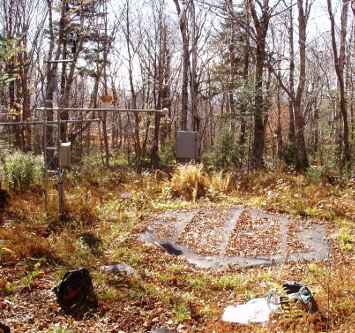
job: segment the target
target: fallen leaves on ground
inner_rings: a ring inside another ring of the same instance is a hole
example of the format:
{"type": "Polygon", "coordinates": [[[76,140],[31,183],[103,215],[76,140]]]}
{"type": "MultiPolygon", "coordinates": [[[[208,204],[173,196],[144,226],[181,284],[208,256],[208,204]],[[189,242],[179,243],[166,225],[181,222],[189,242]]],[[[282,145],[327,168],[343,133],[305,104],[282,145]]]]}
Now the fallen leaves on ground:
{"type": "Polygon", "coordinates": [[[219,253],[220,249],[218,248],[225,239],[225,233],[224,226],[230,214],[225,211],[220,211],[219,210],[212,212],[198,212],[185,227],[175,242],[184,244],[195,253],[205,255],[211,255],[219,253]]]}
{"type": "Polygon", "coordinates": [[[281,235],[279,221],[274,218],[260,217],[250,213],[251,212],[244,210],[237,221],[229,241],[226,251],[226,255],[252,256],[255,257],[265,255],[269,256],[274,254],[280,249],[281,235]]]}
{"type": "Polygon", "coordinates": [[[176,228],[175,224],[178,220],[178,218],[174,216],[172,217],[164,216],[162,219],[164,223],[159,222],[154,225],[154,233],[161,239],[163,239],[171,237],[176,233],[176,228]]]}
{"type": "Polygon", "coordinates": [[[287,250],[287,255],[294,253],[303,253],[311,250],[312,246],[303,242],[298,238],[298,235],[303,229],[308,227],[303,223],[296,223],[291,219],[288,224],[287,234],[286,235],[287,250]]]}

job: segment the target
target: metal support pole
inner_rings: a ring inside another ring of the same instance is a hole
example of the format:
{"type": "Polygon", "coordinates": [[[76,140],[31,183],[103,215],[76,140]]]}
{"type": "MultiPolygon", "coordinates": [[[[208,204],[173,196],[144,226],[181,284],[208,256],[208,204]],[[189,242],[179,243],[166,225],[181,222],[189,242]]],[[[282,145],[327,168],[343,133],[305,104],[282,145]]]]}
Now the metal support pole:
{"type": "MultiPolygon", "coordinates": [[[[60,101],[55,72],[52,68],[50,82],[47,89],[45,100],[46,101],[51,89],[54,89],[57,100],[57,105],[55,108],[52,102],[52,107],[41,107],[36,109],[39,111],[43,111],[43,121],[24,121],[18,122],[0,123],[0,126],[9,126],[27,124],[43,124],[44,159],[45,197],[45,210],[48,211],[48,165],[47,161],[48,155],[47,150],[49,149],[47,139],[48,125],[57,125],[57,145],[56,149],[58,154],[58,168],[57,172],[58,176],[58,186],[59,208],[59,213],[61,217],[64,213],[64,173],[61,161],[61,153],[60,155],[61,148],[60,125],[64,123],[87,122],[97,122],[101,120],[100,118],[90,119],[83,119],[61,120],[61,111],[96,111],[125,112],[158,112],[167,117],[169,110],[166,108],[161,110],[151,109],[126,109],[106,108],[102,109],[92,108],[64,108],[60,107],[60,101]],[[47,111],[57,111],[57,119],[52,121],[47,120],[47,111]]],[[[57,61],[56,63],[61,61],[57,61]]]]}
{"type": "MultiPolygon", "coordinates": [[[[44,113],[44,120],[40,121],[30,121],[16,122],[0,123],[0,126],[13,126],[27,124],[27,125],[31,124],[36,125],[36,124],[43,125],[44,160],[44,178],[45,182],[44,186],[45,190],[45,211],[49,210],[48,209],[48,177],[47,156],[48,158],[47,149],[47,131],[48,125],[58,125],[58,120],[60,124],[67,123],[72,123],[95,122],[99,122],[100,120],[99,118],[89,119],[80,119],[64,120],[58,119],[54,121],[48,121],[46,117],[46,113],[44,113]]],[[[59,185],[59,197],[62,198],[60,206],[60,211],[64,212],[64,185],[59,185]]],[[[44,107],[45,111],[52,110],[52,108],[45,108],[44,107]]],[[[61,172],[61,178],[58,178],[63,180],[63,172],[61,172]]],[[[59,114],[59,108],[58,111],[59,114]]]]}
{"type": "MultiPolygon", "coordinates": [[[[57,108],[57,142],[58,164],[58,168],[57,172],[58,180],[58,186],[59,208],[59,213],[60,217],[62,217],[64,213],[64,180],[62,167],[61,162],[61,132],[60,128],[61,122],[61,112],[64,108],[57,108]]],[[[53,76],[53,83],[57,100],[57,106],[59,107],[61,104],[58,89],[57,83],[56,76],[53,76]]]]}
{"type": "Polygon", "coordinates": [[[47,213],[48,205],[48,184],[47,186],[48,181],[47,162],[47,148],[46,150],[47,142],[47,117],[45,113],[44,115],[43,128],[43,132],[44,156],[44,169],[45,187],[45,210],[47,213]]]}
{"type": "MultiPolygon", "coordinates": [[[[23,125],[28,125],[33,124],[31,125],[40,124],[44,125],[44,120],[40,121],[30,121],[18,122],[0,123],[0,126],[4,126],[23,125]]],[[[75,123],[93,122],[97,122],[101,120],[99,118],[95,118],[93,119],[80,119],[64,120],[60,120],[61,124],[75,123]]],[[[57,124],[57,120],[55,121],[50,121],[46,120],[47,125],[50,125],[57,124]]]]}
{"type": "Polygon", "coordinates": [[[63,180],[64,180],[61,162],[61,133],[60,128],[61,120],[60,122],[61,113],[59,109],[57,112],[57,127],[58,125],[57,132],[57,142],[58,162],[58,185],[59,205],[59,213],[61,217],[64,213],[64,184],[63,180]]]}
{"type": "Polygon", "coordinates": [[[40,107],[42,108],[37,108],[37,110],[42,111],[56,110],[67,111],[97,111],[101,112],[101,111],[122,112],[149,112],[155,112],[162,113],[162,115],[168,115],[168,111],[169,112],[167,108],[161,109],[163,110],[149,109],[127,109],[107,108],[99,108],[101,109],[95,108],[62,108],[58,107],[48,108],[40,107]]]}
{"type": "Polygon", "coordinates": [[[195,65],[196,46],[195,38],[196,30],[195,25],[196,27],[195,16],[195,8],[193,0],[190,0],[190,13],[192,24],[191,23],[192,28],[191,49],[191,74],[190,72],[191,77],[190,84],[191,106],[191,130],[194,131],[195,129],[195,88],[195,65]]]}

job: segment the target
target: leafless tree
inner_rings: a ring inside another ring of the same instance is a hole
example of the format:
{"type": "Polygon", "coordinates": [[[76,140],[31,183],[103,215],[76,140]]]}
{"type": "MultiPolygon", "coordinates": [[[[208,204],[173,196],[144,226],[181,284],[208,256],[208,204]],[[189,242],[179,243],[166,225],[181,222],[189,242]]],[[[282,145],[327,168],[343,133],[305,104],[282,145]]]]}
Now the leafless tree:
{"type": "Polygon", "coordinates": [[[309,18],[312,5],[314,1],[297,0],[298,20],[298,45],[299,49],[298,74],[298,84],[295,90],[294,83],[295,61],[294,47],[293,26],[291,25],[293,22],[293,0],[291,0],[288,7],[286,2],[284,2],[289,9],[290,16],[289,37],[290,53],[289,84],[288,88],[282,81],[281,76],[274,72],[276,75],[280,84],[288,95],[290,100],[289,104],[290,112],[290,130],[289,139],[292,139],[293,135],[293,122],[295,127],[295,136],[297,148],[296,159],[296,169],[303,172],[309,165],[306,148],[305,133],[305,128],[306,122],[303,114],[304,110],[303,101],[303,95],[305,90],[306,80],[306,37],[307,23],[309,18]]]}
{"type": "Polygon", "coordinates": [[[264,80],[264,68],[267,58],[266,43],[270,20],[280,2],[280,0],[270,6],[269,0],[258,1],[250,0],[245,0],[245,5],[250,15],[254,29],[249,31],[256,45],[256,49],[255,54],[251,53],[255,64],[255,93],[254,132],[254,137],[252,153],[252,161],[254,169],[259,169],[264,167],[265,128],[267,117],[265,100],[263,88],[264,80]]]}
{"type": "Polygon", "coordinates": [[[190,56],[189,47],[190,43],[188,33],[188,25],[186,9],[181,7],[178,0],[173,0],[175,4],[180,23],[180,27],[182,39],[183,55],[182,78],[182,129],[185,130],[187,129],[187,123],[188,101],[188,72],[190,64],[190,56]]]}
{"type": "Polygon", "coordinates": [[[347,31],[347,25],[349,2],[348,0],[342,0],[342,6],[340,22],[340,32],[339,51],[338,48],[336,38],[337,38],[336,33],[335,19],[334,14],[332,8],[332,4],[330,0],[327,0],[327,5],[329,17],[331,25],[331,39],[335,71],[338,79],[339,95],[339,105],[343,121],[343,141],[344,149],[343,147],[344,161],[347,168],[349,167],[350,157],[349,137],[348,114],[346,98],[347,98],[346,94],[344,78],[345,54],[347,31]]]}
{"type": "MultiPolygon", "coordinates": [[[[29,2],[22,0],[5,0],[1,2],[0,12],[1,22],[1,30],[0,34],[4,37],[13,37],[18,38],[18,46],[22,47],[21,51],[11,57],[6,65],[10,70],[15,68],[16,64],[21,64],[16,80],[10,82],[6,88],[2,91],[1,102],[2,105],[9,108],[9,120],[17,122],[21,122],[30,120],[35,108],[38,96],[31,93],[31,86],[36,85],[35,76],[33,72],[36,67],[36,56],[37,50],[41,49],[43,27],[46,17],[46,9],[44,3],[39,0],[29,2]]],[[[32,149],[31,132],[31,127],[27,125],[21,126],[11,126],[11,131],[14,135],[14,143],[16,147],[27,151],[32,149]]]]}

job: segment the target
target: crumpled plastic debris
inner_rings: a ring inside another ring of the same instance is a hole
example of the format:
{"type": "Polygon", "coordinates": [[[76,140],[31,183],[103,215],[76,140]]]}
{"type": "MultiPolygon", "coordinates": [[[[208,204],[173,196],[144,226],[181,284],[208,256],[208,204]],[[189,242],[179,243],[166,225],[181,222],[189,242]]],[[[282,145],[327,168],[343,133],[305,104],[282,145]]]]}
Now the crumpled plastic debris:
{"type": "Polygon", "coordinates": [[[246,304],[234,306],[228,306],[225,311],[222,317],[222,320],[228,322],[244,324],[247,324],[251,322],[260,323],[269,321],[269,316],[272,312],[280,307],[280,298],[276,297],[269,302],[268,302],[267,298],[259,298],[248,301],[246,304]]]}

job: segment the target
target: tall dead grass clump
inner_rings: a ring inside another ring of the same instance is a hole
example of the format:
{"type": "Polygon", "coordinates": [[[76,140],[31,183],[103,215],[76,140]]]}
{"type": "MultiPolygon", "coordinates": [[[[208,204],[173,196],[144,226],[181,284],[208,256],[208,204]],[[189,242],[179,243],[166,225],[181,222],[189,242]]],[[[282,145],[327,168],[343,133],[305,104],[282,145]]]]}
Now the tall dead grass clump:
{"type": "Polygon", "coordinates": [[[189,164],[184,166],[178,166],[172,176],[168,188],[172,195],[176,197],[182,197],[188,200],[194,200],[201,197],[225,194],[229,193],[233,189],[232,172],[224,173],[222,172],[224,171],[214,172],[209,176],[204,170],[204,164],[199,164],[197,165],[189,164]]]}
{"type": "Polygon", "coordinates": [[[194,165],[189,163],[188,165],[178,166],[172,176],[170,183],[172,194],[177,197],[183,197],[188,200],[194,200],[199,197],[203,196],[207,193],[209,182],[208,176],[206,174],[203,170],[204,167],[203,164],[194,165]]]}
{"type": "Polygon", "coordinates": [[[223,173],[223,171],[218,171],[220,172],[213,172],[210,177],[210,183],[209,185],[210,189],[218,193],[222,193],[226,194],[231,192],[233,189],[233,176],[232,172],[223,173]]]}

